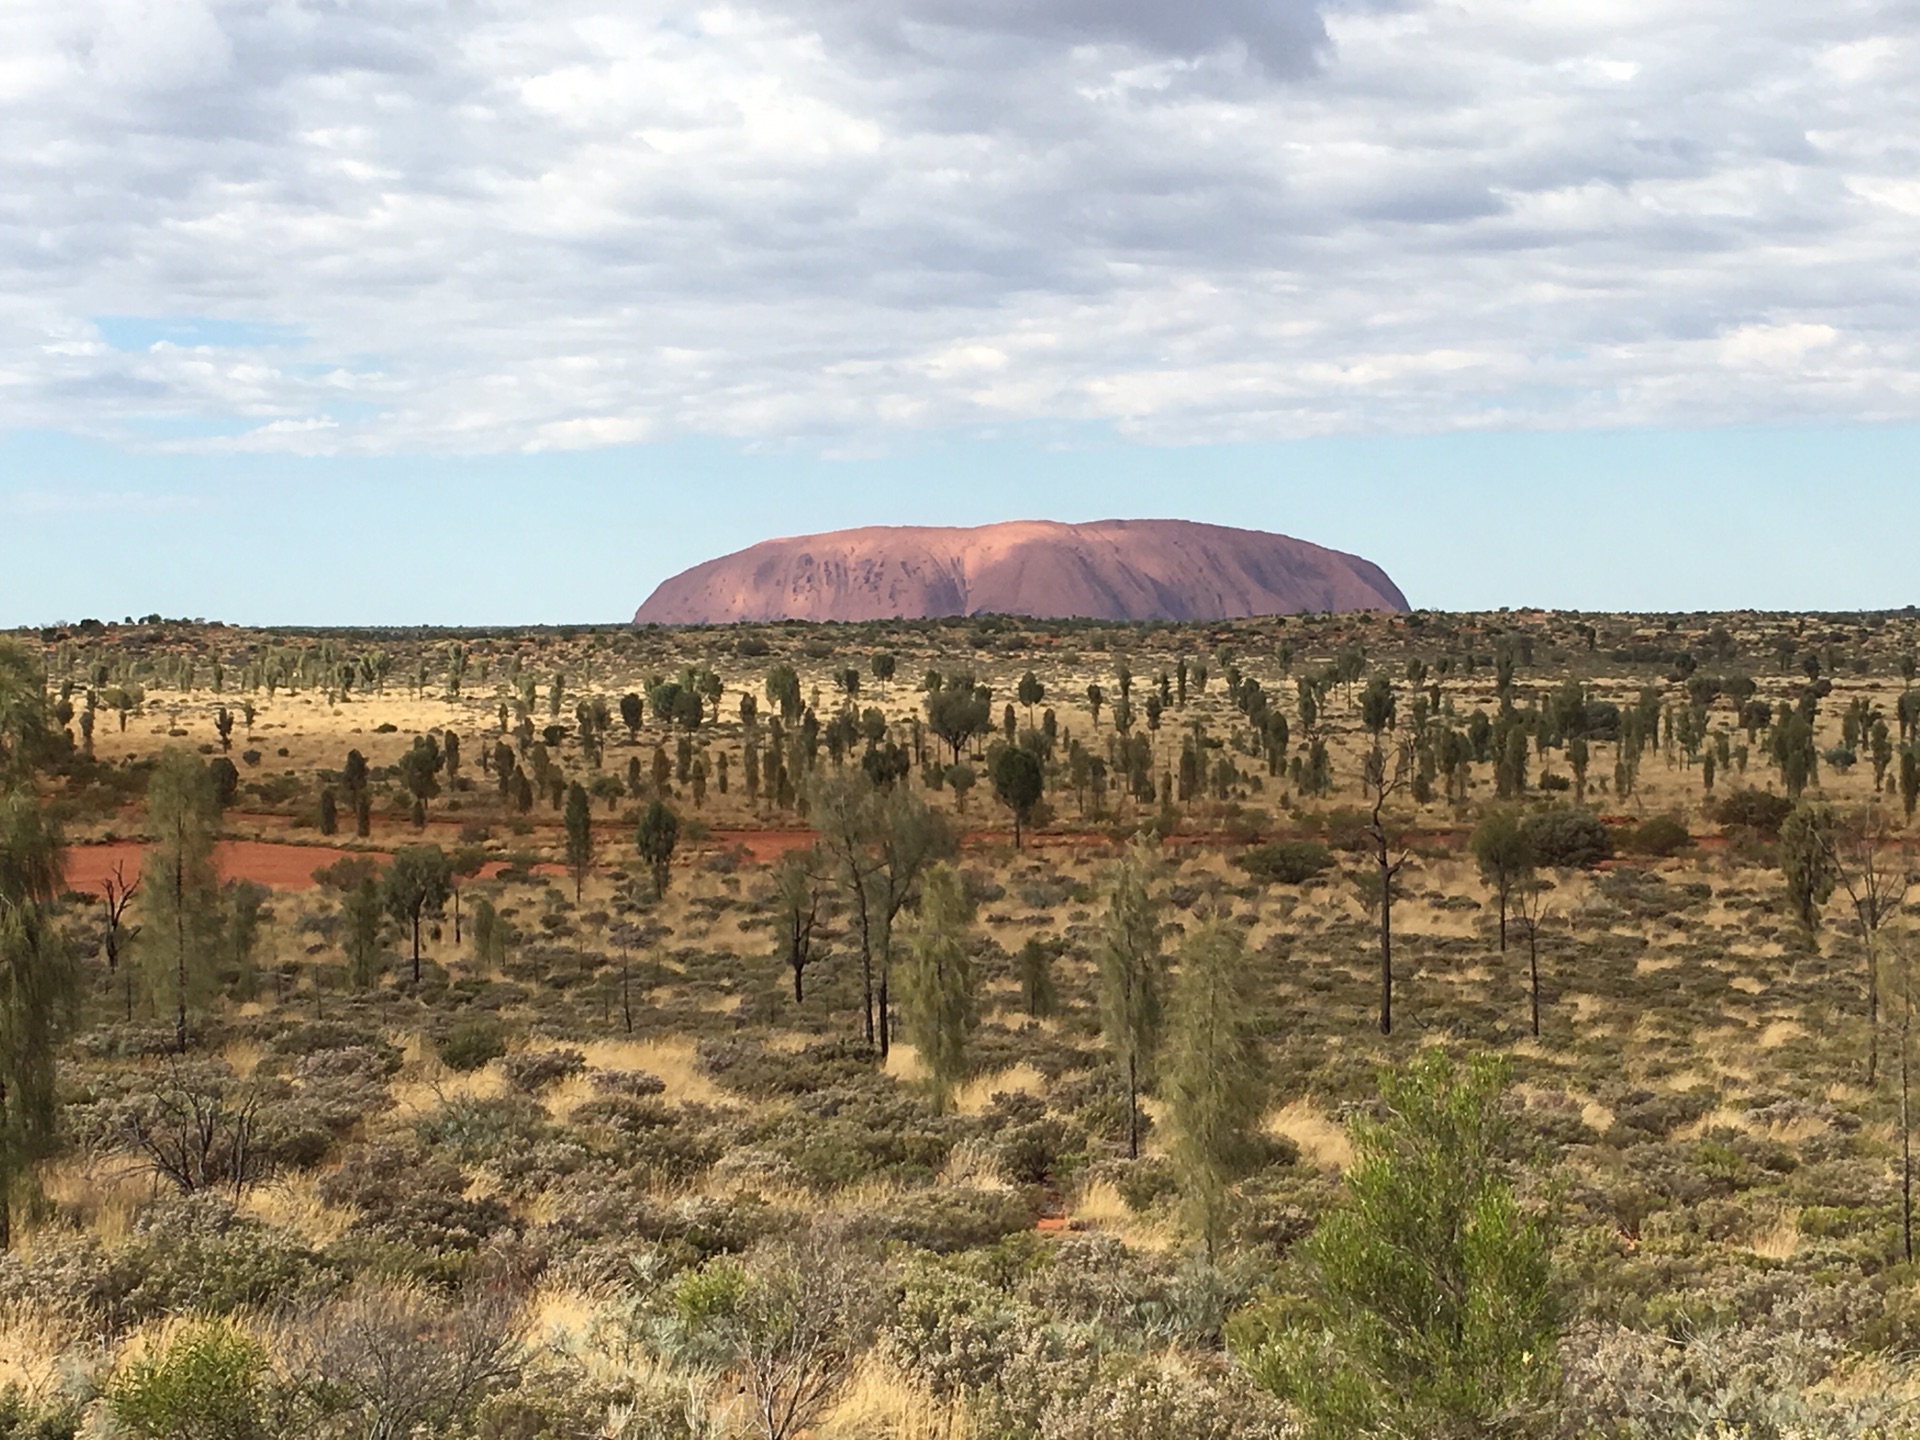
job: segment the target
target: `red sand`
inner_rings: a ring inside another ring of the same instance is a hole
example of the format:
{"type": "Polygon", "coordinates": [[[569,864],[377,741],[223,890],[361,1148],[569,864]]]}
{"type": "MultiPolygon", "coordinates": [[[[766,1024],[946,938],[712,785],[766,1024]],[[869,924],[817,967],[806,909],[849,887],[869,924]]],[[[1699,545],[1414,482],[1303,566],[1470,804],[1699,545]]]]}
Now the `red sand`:
{"type": "MultiPolygon", "coordinates": [[[[358,852],[380,861],[389,857],[373,852],[359,852],[312,844],[283,845],[253,841],[220,841],[215,848],[215,862],[222,880],[247,879],[276,889],[299,890],[313,887],[312,872],[358,852]]],[[[119,869],[129,881],[138,876],[147,845],[143,842],[122,841],[105,844],[72,846],[67,853],[66,880],[69,889],[83,893],[100,894],[105,881],[119,869]]]]}

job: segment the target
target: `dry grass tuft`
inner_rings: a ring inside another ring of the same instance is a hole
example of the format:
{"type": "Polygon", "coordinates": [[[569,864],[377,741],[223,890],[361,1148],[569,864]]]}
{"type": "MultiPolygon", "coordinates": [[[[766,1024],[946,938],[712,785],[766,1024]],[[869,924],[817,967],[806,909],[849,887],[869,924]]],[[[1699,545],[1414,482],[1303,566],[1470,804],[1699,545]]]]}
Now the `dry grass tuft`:
{"type": "Polygon", "coordinates": [[[1292,1140],[1299,1147],[1302,1157],[1323,1169],[1344,1170],[1352,1164],[1354,1155],[1347,1133],[1311,1101],[1303,1098],[1293,1101],[1267,1117],[1264,1127],[1267,1133],[1292,1140]]]}
{"type": "Polygon", "coordinates": [[[311,1173],[291,1173],[249,1190],[239,1205],[240,1212],[268,1224],[291,1231],[314,1248],[322,1248],[343,1236],[356,1218],[354,1211],[328,1205],[319,1196],[319,1176],[311,1173]]]}
{"type": "Polygon", "coordinates": [[[663,1098],[670,1103],[723,1104],[735,1098],[697,1069],[695,1042],[687,1039],[657,1039],[641,1040],[611,1039],[591,1040],[578,1045],[591,1067],[604,1070],[638,1070],[658,1076],[666,1086],[663,1098]]]}
{"type": "Polygon", "coordinates": [[[74,1326],[47,1307],[16,1301],[0,1308],[0,1391],[16,1386],[30,1398],[39,1399],[52,1393],[60,1381],[63,1359],[82,1337],[74,1326]]]}
{"type": "Polygon", "coordinates": [[[862,1365],[843,1390],[817,1430],[818,1440],[972,1440],[973,1430],[961,1408],[942,1404],[880,1361],[870,1361],[862,1365]]]}
{"type": "Polygon", "coordinates": [[[1179,1238],[1167,1225],[1143,1219],[1128,1207],[1116,1187],[1110,1182],[1102,1180],[1086,1185],[1074,1199],[1070,1208],[1071,1219],[1118,1239],[1131,1248],[1159,1252],[1171,1250],[1179,1238]]]}
{"type": "Polygon", "coordinates": [[[1021,1064],[1006,1070],[976,1077],[957,1092],[955,1104],[960,1114],[975,1115],[984,1113],[996,1093],[1043,1095],[1046,1089],[1046,1078],[1030,1065],[1021,1064]]]}

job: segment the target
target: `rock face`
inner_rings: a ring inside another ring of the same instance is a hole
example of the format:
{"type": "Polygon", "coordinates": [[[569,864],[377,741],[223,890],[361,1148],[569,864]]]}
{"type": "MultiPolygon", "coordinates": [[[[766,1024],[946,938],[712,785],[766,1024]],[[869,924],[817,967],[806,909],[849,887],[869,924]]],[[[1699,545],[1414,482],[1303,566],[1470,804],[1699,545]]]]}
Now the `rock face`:
{"type": "Polygon", "coordinates": [[[1045,618],[1212,620],[1306,611],[1407,610],[1405,596],[1380,568],[1367,560],[1278,534],[1174,520],[1118,520],[1087,523],[1011,522],[974,528],[872,527],[767,541],[691,568],[663,582],[637,611],[635,624],[690,625],[793,619],[842,622],[1000,613],[1045,618]]]}

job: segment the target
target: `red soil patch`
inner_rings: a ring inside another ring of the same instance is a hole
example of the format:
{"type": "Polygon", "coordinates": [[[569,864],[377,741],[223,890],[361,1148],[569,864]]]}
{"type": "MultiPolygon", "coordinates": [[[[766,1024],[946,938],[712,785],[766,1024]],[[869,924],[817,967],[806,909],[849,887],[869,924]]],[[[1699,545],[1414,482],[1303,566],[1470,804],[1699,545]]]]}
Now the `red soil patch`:
{"type": "MultiPolygon", "coordinates": [[[[217,842],[214,862],[222,880],[244,879],[276,889],[297,890],[313,888],[313,871],[358,853],[381,862],[390,857],[374,852],[358,852],[321,845],[284,845],[244,840],[217,842]]],[[[66,887],[80,893],[100,894],[106,880],[119,871],[129,880],[138,876],[147,845],[143,842],[123,841],[72,847],[67,854],[66,887]]]]}

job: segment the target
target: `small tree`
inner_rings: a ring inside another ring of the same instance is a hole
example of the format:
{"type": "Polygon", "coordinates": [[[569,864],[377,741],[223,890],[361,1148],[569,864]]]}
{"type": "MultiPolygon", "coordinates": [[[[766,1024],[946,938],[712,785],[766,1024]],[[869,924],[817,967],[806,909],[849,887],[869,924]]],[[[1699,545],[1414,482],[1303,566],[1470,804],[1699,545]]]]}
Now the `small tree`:
{"type": "Polygon", "coordinates": [[[926,874],[918,921],[908,939],[901,977],[903,1021],[924,1069],[935,1110],[944,1114],[958,1085],[965,1078],[967,1040],[978,1019],[969,946],[973,914],[957,870],[942,862],[926,874]]]}
{"type": "Polygon", "coordinates": [[[1139,1157],[1139,1095],[1150,1083],[1162,1033],[1162,968],[1160,912],[1148,889],[1155,862],[1145,839],[1134,840],[1112,876],[1108,911],[1098,951],[1100,1008],[1103,1035],[1120,1068],[1127,1090],[1128,1157],[1139,1157]]]}
{"type": "Polygon", "coordinates": [[[389,914],[411,934],[412,982],[417,986],[421,979],[421,945],[423,920],[430,915],[437,915],[450,897],[452,876],[449,859],[437,844],[400,847],[382,880],[382,896],[389,914]]]}
{"type": "Polygon", "coordinates": [[[1030,1018],[1043,1019],[1053,1015],[1057,1000],[1057,989],[1053,974],[1053,963],[1057,953],[1055,945],[1037,936],[1028,936],[1016,958],[1016,973],[1021,988],[1022,1004],[1030,1018]]]}
{"type": "Polygon", "coordinates": [[[1016,850],[1021,847],[1023,826],[1027,823],[1043,796],[1044,776],[1039,759],[1023,746],[1008,745],[997,751],[992,766],[992,782],[996,796],[1013,813],[1016,850]]]}
{"type": "Polygon", "coordinates": [[[1047,691],[1033,671],[1029,670],[1022,677],[1017,686],[1016,697],[1027,710],[1029,727],[1033,725],[1033,711],[1045,698],[1047,691]]]}
{"type": "Polygon", "coordinates": [[[650,803],[639,824],[636,843],[641,858],[649,866],[656,898],[664,898],[669,884],[672,860],[679,833],[679,821],[674,811],[657,798],[650,803]]]}
{"type": "Polygon", "coordinates": [[[579,782],[573,782],[568,789],[564,813],[565,845],[566,862],[576,884],[576,904],[581,901],[585,878],[591,871],[594,859],[590,801],[587,791],[579,782]]]}
{"type": "Polygon", "coordinates": [[[782,857],[774,871],[774,896],[779,918],[780,959],[792,975],[795,1004],[804,1002],[804,972],[814,962],[816,938],[821,924],[825,887],[825,862],[816,847],[803,851],[790,851],[782,857]]]}
{"type": "Polygon", "coordinates": [[[1507,947],[1507,922],[1510,903],[1516,889],[1527,884],[1537,863],[1533,843],[1518,814],[1510,808],[1502,807],[1489,811],[1472,832],[1469,843],[1482,879],[1493,891],[1498,904],[1500,949],[1503,954],[1507,947]]]}
{"type": "Polygon", "coordinates": [[[1798,805],[1782,825],[1778,854],[1791,912],[1810,940],[1817,932],[1822,907],[1831,896],[1838,880],[1834,836],[1835,820],[1832,810],[1824,805],[1805,803],[1798,805]]]}
{"type": "Polygon", "coordinates": [[[446,762],[438,742],[432,735],[416,736],[408,751],[401,756],[396,769],[404,787],[413,798],[416,829],[423,828],[427,802],[439,795],[438,776],[446,762]]]}
{"type": "Polygon", "coordinates": [[[1442,1051],[1431,1049],[1402,1070],[1381,1075],[1382,1116],[1352,1124],[1357,1163],[1347,1174],[1343,1202],[1299,1248],[1305,1301],[1258,1306],[1236,1319],[1231,1341],[1258,1380],[1299,1407],[1315,1440],[1367,1435],[1453,1437],[1457,1440],[1541,1432],[1552,1414],[1557,1385],[1554,1354],[1561,1321],[1552,1290],[1547,1225],[1523,1209],[1501,1165],[1506,1129],[1500,1102],[1509,1074],[1502,1060],[1480,1056],[1459,1067],[1442,1051]]]}
{"type": "Polygon", "coordinates": [[[1165,1068],[1165,1091],[1173,1133],[1172,1157],[1195,1226],[1202,1233],[1210,1260],[1215,1255],[1226,1221],[1230,1186],[1250,1169],[1256,1158],[1255,1137],[1267,1094],[1256,1026],[1257,1006],[1245,953],[1244,929],[1215,917],[1191,934],[1180,950],[1180,969],[1173,996],[1165,1068]]]}

